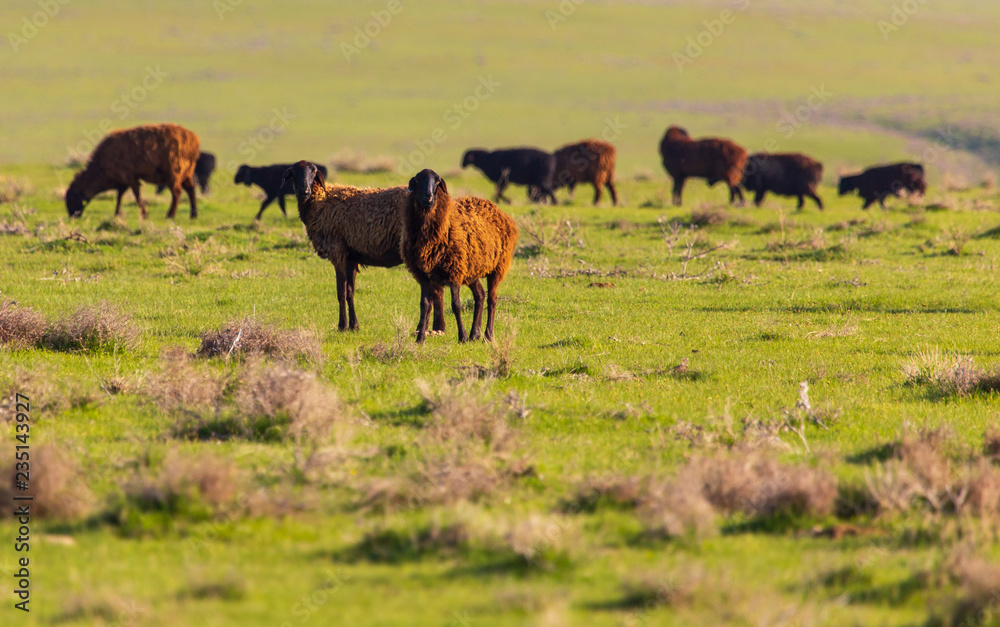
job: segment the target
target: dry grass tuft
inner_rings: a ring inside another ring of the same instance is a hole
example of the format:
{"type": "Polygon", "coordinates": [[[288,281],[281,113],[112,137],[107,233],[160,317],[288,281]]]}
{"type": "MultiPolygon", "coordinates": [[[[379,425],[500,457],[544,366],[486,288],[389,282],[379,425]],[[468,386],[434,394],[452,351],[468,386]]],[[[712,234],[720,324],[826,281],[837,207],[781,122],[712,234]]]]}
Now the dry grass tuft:
{"type": "Polygon", "coordinates": [[[914,358],[903,364],[904,385],[927,388],[932,397],[967,396],[977,393],[985,393],[1000,391],[1000,365],[988,370],[977,368],[969,356],[943,354],[937,348],[918,352],[914,358]]]}
{"type": "Polygon", "coordinates": [[[205,453],[197,456],[183,455],[172,449],[166,456],[158,472],[154,474],[148,471],[135,474],[124,484],[124,491],[129,504],[142,511],[161,511],[172,515],[187,514],[197,517],[213,516],[224,510],[230,510],[243,494],[244,482],[242,474],[231,460],[205,453]]]}
{"type": "Polygon", "coordinates": [[[189,414],[200,415],[204,410],[210,409],[217,415],[228,383],[228,378],[201,364],[196,364],[190,355],[180,347],[166,349],[161,356],[161,369],[149,376],[146,388],[148,394],[154,399],[161,410],[165,412],[185,412],[189,414]]]}
{"type": "Polygon", "coordinates": [[[81,351],[90,352],[105,351],[134,350],[138,345],[141,334],[140,330],[130,314],[118,306],[103,300],[99,305],[81,307],[69,316],[53,324],[41,340],[41,344],[52,350],[63,351],[81,351]]]}
{"type": "Polygon", "coordinates": [[[484,545],[502,561],[512,561],[504,558],[508,555],[514,560],[507,565],[519,570],[551,572],[570,568],[575,561],[574,550],[578,546],[579,540],[577,531],[570,520],[555,516],[547,516],[533,513],[512,522],[503,523],[491,533],[485,534],[484,545]]]}
{"type": "Polygon", "coordinates": [[[406,316],[397,316],[394,322],[394,333],[393,340],[387,344],[378,342],[371,346],[361,348],[359,354],[363,360],[368,359],[385,364],[397,364],[406,359],[416,356],[419,352],[416,344],[410,336],[410,324],[406,316]]]}
{"type": "Polygon", "coordinates": [[[27,195],[33,192],[33,187],[28,179],[16,177],[0,176],[0,204],[14,202],[27,195]]]}
{"type": "Polygon", "coordinates": [[[299,359],[318,364],[323,362],[322,346],[314,333],[302,329],[290,330],[282,330],[261,322],[252,316],[237,320],[231,320],[223,327],[214,331],[203,333],[197,355],[203,357],[242,358],[251,355],[261,355],[284,359],[299,359]]]}
{"type": "Polygon", "coordinates": [[[647,574],[625,579],[621,584],[622,597],[616,604],[619,608],[636,609],[647,612],[660,607],[677,607],[689,605],[694,598],[696,580],[690,573],[686,573],[683,582],[677,577],[665,578],[659,575],[647,574]]]}
{"type": "Polygon", "coordinates": [[[640,506],[649,488],[647,480],[633,476],[608,476],[589,478],[580,483],[572,497],[561,504],[561,510],[567,513],[594,512],[602,508],[625,509],[634,509],[640,506]]]}
{"type": "Polygon", "coordinates": [[[396,162],[394,157],[386,155],[380,155],[370,158],[363,153],[355,153],[351,148],[345,148],[330,157],[330,162],[336,172],[341,172],[370,174],[391,172],[395,170],[396,162]]]}
{"type": "Polygon", "coordinates": [[[502,379],[507,378],[513,373],[513,369],[516,362],[515,349],[516,332],[513,331],[502,340],[493,342],[488,345],[489,364],[469,364],[461,367],[460,370],[465,376],[480,379],[502,379]]]}
{"type": "Polygon", "coordinates": [[[715,523],[716,517],[715,509],[706,497],[704,484],[697,482],[697,476],[689,476],[690,471],[682,471],[676,480],[649,482],[638,512],[645,523],[647,535],[655,537],[700,539],[714,534],[717,530],[715,523]]]}
{"type": "Polygon", "coordinates": [[[833,511],[837,497],[837,482],[827,473],[808,466],[783,464],[758,452],[750,452],[739,455],[722,455],[692,460],[680,473],[682,483],[698,482],[707,501],[717,508],[728,513],[741,512],[754,517],[767,518],[778,516],[826,516],[833,511]]]}
{"type": "Polygon", "coordinates": [[[213,576],[198,572],[191,575],[184,590],[178,593],[178,598],[203,600],[208,599],[218,599],[224,601],[236,601],[241,600],[246,596],[247,582],[237,570],[230,570],[223,576],[213,576]]]}
{"type": "Polygon", "coordinates": [[[93,503],[93,497],[86,484],[80,466],[66,452],[54,445],[43,445],[29,451],[30,474],[30,491],[20,491],[16,485],[16,458],[12,450],[9,465],[4,469],[0,483],[0,499],[9,504],[15,495],[31,494],[35,497],[31,504],[31,513],[35,516],[60,520],[75,520],[84,517],[90,513],[93,503]]]}
{"type": "Polygon", "coordinates": [[[45,333],[47,326],[44,316],[30,307],[20,307],[16,301],[1,299],[0,304],[0,343],[12,349],[20,349],[34,346],[39,343],[45,333]]]}
{"type": "Polygon", "coordinates": [[[445,557],[466,551],[470,541],[470,531],[464,523],[459,522],[440,524],[435,522],[426,527],[415,529],[400,529],[381,526],[365,533],[362,539],[342,554],[342,558],[351,561],[363,559],[368,561],[382,563],[398,563],[425,558],[429,556],[445,557]]]}
{"type": "Polygon", "coordinates": [[[729,220],[729,214],[724,210],[716,208],[710,208],[706,209],[699,209],[693,210],[691,215],[690,224],[700,227],[713,226],[724,223],[729,220]]]}
{"type": "Polygon", "coordinates": [[[958,592],[951,595],[945,610],[942,614],[933,615],[927,624],[940,627],[994,625],[1000,617],[1000,565],[988,562],[980,557],[971,555],[965,551],[960,551],[951,557],[946,565],[950,579],[958,586],[958,592]]]}

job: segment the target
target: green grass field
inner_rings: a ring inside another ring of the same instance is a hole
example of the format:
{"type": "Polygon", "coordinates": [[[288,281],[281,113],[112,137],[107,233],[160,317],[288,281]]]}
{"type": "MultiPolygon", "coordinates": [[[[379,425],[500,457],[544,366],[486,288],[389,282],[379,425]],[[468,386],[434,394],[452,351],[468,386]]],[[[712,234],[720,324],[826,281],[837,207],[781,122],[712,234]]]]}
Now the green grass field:
{"type": "Polygon", "coordinates": [[[0,86],[0,299],[43,314],[52,329],[29,347],[0,344],[4,473],[16,443],[14,393],[31,396],[33,471],[53,510],[31,522],[31,614],[14,609],[17,524],[0,520],[0,623],[7,625],[663,625],[996,625],[1000,614],[1000,472],[994,433],[998,418],[1000,197],[990,175],[1000,162],[994,74],[1000,5],[980,0],[923,4],[885,39],[878,22],[892,20],[892,3],[781,0],[773,3],[401,2],[402,9],[349,61],[341,47],[390,3],[69,2],[29,39],[10,42],[40,5],[19,0],[1,5],[0,86]],[[379,174],[337,173],[337,181],[372,186],[398,185],[422,166],[441,172],[453,192],[489,196],[492,187],[476,172],[457,168],[465,147],[530,144],[548,148],[607,131],[618,148],[621,207],[592,207],[587,186],[558,206],[533,206],[512,189],[521,236],[512,271],[502,286],[496,345],[458,344],[449,310],[447,334],[412,343],[420,290],[404,269],[365,269],[358,279],[358,333],[338,333],[334,269],[313,254],[290,197],[288,219],[272,204],[260,225],[251,225],[261,197],[231,183],[233,163],[373,160],[393,167],[379,174]],[[164,219],[168,200],[144,189],[152,217],[142,224],[129,195],[123,223],[112,221],[113,199],[104,194],[69,222],[60,195],[74,175],[67,161],[110,128],[170,120],[194,129],[221,163],[194,223],[183,200],[174,225],[164,219]],[[769,140],[825,161],[824,212],[773,196],[760,207],[725,207],[726,191],[689,181],[683,207],[674,207],[655,148],[669,123],[760,149],[769,140]],[[322,358],[177,357],[198,350],[201,336],[249,315],[279,330],[302,330],[322,358]],[[838,173],[875,162],[913,158],[926,161],[929,195],[865,212],[858,197],[836,197],[838,173]],[[135,340],[66,349],[53,332],[78,308],[108,301],[138,328],[135,340]],[[680,72],[674,60],[725,9],[732,21],[680,72]],[[815,89],[832,94],[784,130],[815,89]],[[157,73],[134,108],[121,97],[144,83],[150,67],[157,73]],[[499,83],[488,97],[474,96],[481,79],[499,83]],[[269,132],[275,109],[290,118],[269,132]]]}

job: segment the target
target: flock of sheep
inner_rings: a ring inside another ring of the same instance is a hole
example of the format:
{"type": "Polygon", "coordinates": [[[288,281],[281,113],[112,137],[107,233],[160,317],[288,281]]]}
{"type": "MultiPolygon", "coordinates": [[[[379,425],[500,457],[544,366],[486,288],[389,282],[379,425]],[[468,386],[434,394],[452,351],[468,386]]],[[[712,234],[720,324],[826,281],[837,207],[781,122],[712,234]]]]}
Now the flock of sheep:
{"type": "MultiPolygon", "coordinates": [[[[340,331],[359,328],[354,302],[355,281],[360,266],[393,267],[404,263],[420,286],[420,314],[416,341],[424,342],[429,315],[433,315],[432,331],[444,332],[443,291],[449,286],[459,341],[493,339],[498,287],[510,268],[518,235],[517,224],[492,201],[468,196],[452,198],[443,179],[431,169],[417,173],[406,188],[368,189],[327,183],[327,168],[308,161],[259,167],[240,165],[234,183],[261,187],[266,196],[257,214],[257,220],[275,199],[286,216],[284,195],[294,193],[301,219],[316,253],[333,264],[336,271],[340,331]],[[473,321],[469,335],[462,324],[460,289],[468,285],[474,298],[473,321]],[[481,331],[484,296],[488,307],[485,331],[481,331]]],[[[216,162],[213,154],[201,151],[199,136],[177,124],[160,124],[115,131],[104,137],[66,191],[65,202],[70,217],[80,216],[86,203],[102,191],[117,191],[116,216],[120,216],[122,196],[131,189],[144,219],[148,214],[139,189],[143,180],[170,191],[172,198],[167,217],[174,219],[182,190],[188,194],[191,218],[197,218],[196,184],[205,192],[216,162]]],[[[744,200],[741,188],[755,192],[755,204],[760,205],[767,193],[797,197],[800,210],[806,196],[824,208],[815,190],[822,176],[823,164],[803,154],[753,154],[727,138],[692,139],[684,129],[671,125],[659,145],[662,164],[673,180],[673,202],[679,205],[687,178],[704,178],[710,186],[722,180],[729,186],[731,203],[744,200]]],[[[587,182],[595,188],[594,204],[599,203],[606,187],[615,205],[618,199],[614,183],[616,151],[611,144],[594,139],[564,146],[551,154],[531,147],[489,151],[474,148],[463,155],[462,166],[479,168],[496,186],[494,201],[510,202],[503,193],[510,184],[527,186],[529,199],[556,203],[555,190],[587,182]]],[[[841,178],[838,192],[843,195],[857,189],[866,207],[904,191],[926,193],[923,167],[915,163],[898,163],[868,169],[860,174],[841,178]]]]}

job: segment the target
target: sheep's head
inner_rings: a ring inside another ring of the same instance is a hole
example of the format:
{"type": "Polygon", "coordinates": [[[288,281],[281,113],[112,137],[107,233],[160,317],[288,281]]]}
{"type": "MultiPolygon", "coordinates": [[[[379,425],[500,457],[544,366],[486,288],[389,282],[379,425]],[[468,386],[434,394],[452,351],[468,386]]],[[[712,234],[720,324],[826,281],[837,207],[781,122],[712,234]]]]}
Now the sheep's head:
{"type": "Polygon", "coordinates": [[[308,200],[313,194],[312,189],[314,182],[325,187],[325,179],[322,172],[313,163],[303,160],[296,163],[286,170],[283,176],[281,184],[283,188],[290,180],[296,197],[300,205],[308,200]]]}
{"type": "Polygon", "coordinates": [[[79,218],[82,214],[85,205],[89,199],[85,197],[79,182],[74,180],[66,191],[65,200],[67,211],[70,218],[79,218]]]}
{"type": "Polygon", "coordinates": [[[470,149],[464,153],[462,161],[462,167],[464,168],[470,165],[476,165],[476,161],[481,155],[485,154],[486,151],[478,149],[470,149]]]}
{"type": "Polygon", "coordinates": [[[445,194],[449,193],[445,181],[436,173],[429,169],[424,169],[412,178],[409,182],[408,190],[414,206],[426,213],[434,206],[437,196],[439,190],[445,194]]]}
{"type": "Polygon", "coordinates": [[[838,195],[843,196],[851,192],[857,187],[854,181],[857,177],[853,176],[846,176],[841,178],[838,183],[838,195]]]}
{"type": "Polygon", "coordinates": [[[250,177],[250,167],[245,164],[240,165],[235,175],[234,184],[239,184],[241,183],[248,186],[251,184],[250,177]]]}
{"type": "Polygon", "coordinates": [[[678,140],[690,139],[690,135],[688,133],[684,128],[677,126],[670,126],[666,132],[665,138],[671,140],[677,141],[678,140]]]}

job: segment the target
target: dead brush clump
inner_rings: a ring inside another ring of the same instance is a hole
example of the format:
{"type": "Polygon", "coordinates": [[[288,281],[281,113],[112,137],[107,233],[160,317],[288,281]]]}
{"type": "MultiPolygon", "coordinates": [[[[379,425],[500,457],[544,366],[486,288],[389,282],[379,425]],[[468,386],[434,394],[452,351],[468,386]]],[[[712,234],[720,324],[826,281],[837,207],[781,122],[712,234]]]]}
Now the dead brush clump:
{"type": "Polygon", "coordinates": [[[517,333],[513,331],[501,340],[490,343],[487,347],[489,364],[481,364],[471,363],[461,366],[459,370],[466,377],[472,377],[478,379],[504,379],[510,377],[513,372],[516,361],[515,342],[517,333]]]}
{"type": "Polygon", "coordinates": [[[369,531],[355,544],[338,555],[338,559],[351,562],[362,560],[379,563],[399,563],[424,559],[431,556],[442,558],[462,554],[468,550],[470,539],[470,530],[464,522],[441,523],[436,521],[426,526],[414,528],[381,526],[369,531]]]}
{"type": "Polygon", "coordinates": [[[727,513],[739,512],[758,518],[771,518],[777,516],[827,516],[833,511],[837,496],[837,483],[834,477],[818,469],[803,465],[783,464],[758,452],[738,455],[719,455],[691,460],[679,474],[686,482],[696,481],[701,485],[702,493],[711,505],[727,513]]]}
{"type": "Polygon", "coordinates": [[[336,172],[372,174],[392,172],[396,166],[395,157],[384,155],[380,155],[370,158],[363,153],[359,153],[349,148],[344,148],[330,157],[329,161],[336,172]]]}
{"type": "Polygon", "coordinates": [[[650,611],[659,607],[671,607],[675,608],[689,605],[693,601],[702,576],[701,572],[688,570],[682,575],[678,574],[665,576],[658,573],[647,573],[629,576],[621,582],[621,598],[616,604],[619,608],[650,611]]]}
{"type": "Polygon", "coordinates": [[[629,510],[639,507],[649,490],[649,480],[638,476],[604,476],[588,478],[584,480],[577,486],[573,495],[561,502],[560,509],[566,513],[591,513],[608,508],[612,509],[629,510]]]}
{"type": "Polygon", "coordinates": [[[40,341],[42,345],[50,350],[72,352],[87,352],[136,350],[142,333],[131,315],[120,307],[105,300],[96,305],[81,307],[69,316],[52,324],[40,341]]]}
{"type": "MultiPolygon", "coordinates": [[[[79,464],[65,450],[55,445],[48,444],[32,448],[30,452],[30,491],[34,498],[31,502],[31,515],[43,518],[67,521],[84,518],[91,512],[93,505],[93,496],[88,487],[79,464]]],[[[3,458],[11,460],[2,470],[0,477],[0,496],[4,503],[14,503],[13,496],[28,494],[17,487],[16,466],[18,461],[11,446],[10,455],[3,458]]]]}
{"type": "Polygon", "coordinates": [[[727,222],[730,218],[729,214],[725,210],[717,208],[703,208],[693,210],[691,216],[689,223],[698,227],[704,227],[715,226],[727,222]]]}
{"type": "Polygon", "coordinates": [[[0,176],[0,204],[14,202],[27,195],[32,193],[34,190],[29,180],[18,177],[0,176]]]}
{"type": "Polygon", "coordinates": [[[95,390],[82,381],[59,376],[53,370],[44,367],[28,370],[18,367],[12,370],[0,373],[0,413],[0,421],[14,419],[16,404],[16,394],[27,395],[33,412],[49,415],[59,414],[67,410],[94,405],[101,400],[95,390]]]}
{"type": "Polygon", "coordinates": [[[19,306],[18,302],[0,298],[0,344],[11,349],[21,349],[36,346],[44,335],[47,328],[47,324],[43,315],[32,308],[19,306]]]}
{"type": "Polygon", "coordinates": [[[973,555],[967,550],[958,550],[948,560],[945,565],[949,578],[957,587],[957,591],[951,594],[940,609],[933,611],[927,626],[954,627],[995,625],[1000,617],[1000,565],[989,562],[978,556],[973,555]]]}
{"type": "Polygon", "coordinates": [[[912,359],[903,364],[904,385],[912,387],[922,387],[927,389],[928,395],[934,398],[944,398],[952,396],[968,396],[978,393],[987,393],[1000,391],[1000,364],[990,369],[983,369],[976,367],[971,357],[960,355],[947,355],[936,348],[918,352],[912,359]]]}
{"type": "Polygon", "coordinates": [[[161,356],[161,366],[159,371],[150,374],[147,380],[146,393],[153,398],[160,410],[168,413],[179,412],[197,416],[208,410],[217,415],[220,411],[224,393],[229,383],[228,377],[202,364],[196,364],[189,353],[179,347],[165,349],[161,356]]]}
{"type": "MultiPolygon", "coordinates": [[[[233,504],[238,502],[244,492],[245,482],[243,475],[232,461],[206,452],[198,455],[182,454],[175,449],[168,452],[157,470],[146,468],[138,471],[124,482],[123,488],[126,501],[122,510],[157,511],[173,515],[187,515],[197,518],[212,517],[224,510],[231,512],[233,504]]],[[[121,521],[125,511],[119,511],[118,516],[121,521]]]]}
{"type": "Polygon", "coordinates": [[[697,481],[697,473],[692,473],[690,469],[683,469],[676,479],[650,482],[640,504],[638,512],[645,525],[645,534],[650,537],[665,538],[690,538],[699,540],[716,533],[716,510],[705,495],[705,484],[697,481]]]}
{"type": "Polygon", "coordinates": [[[419,352],[416,344],[412,339],[409,332],[410,324],[407,318],[403,316],[397,316],[394,322],[394,332],[393,339],[388,343],[378,342],[369,347],[363,347],[358,351],[362,360],[371,360],[385,364],[398,364],[405,360],[415,357],[419,352]]]}
{"type": "Polygon", "coordinates": [[[323,354],[321,344],[313,332],[301,329],[283,330],[264,323],[253,317],[245,317],[238,320],[231,320],[217,330],[203,333],[197,355],[203,357],[243,358],[252,355],[258,355],[282,359],[297,359],[321,365],[323,358],[323,354]]]}

